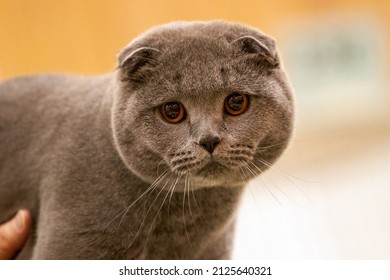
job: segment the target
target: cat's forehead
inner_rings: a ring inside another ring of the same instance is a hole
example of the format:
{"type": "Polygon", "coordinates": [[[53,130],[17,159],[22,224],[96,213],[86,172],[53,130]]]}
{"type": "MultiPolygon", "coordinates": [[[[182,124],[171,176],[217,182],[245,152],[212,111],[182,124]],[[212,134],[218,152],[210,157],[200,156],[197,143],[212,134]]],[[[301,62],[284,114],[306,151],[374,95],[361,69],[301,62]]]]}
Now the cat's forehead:
{"type": "Polygon", "coordinates": [[[172,51],[162,56],[159,61],[153,72],[153,78],[151,82],[146,82],[141,93],[145,101],[152,104],[178,100],[190,100],[195,101],[199,104],[207,105],[210,103],[217,102],[222,97],[231,92],[236,91],[248,93],[252,93],[256,92],[255,87],[261,87],[257,81],[262,72],[250,70],[245,64],[223,48],[218,48],[215,43],[206,43],[197,48],[194,45],[187,48],[182,48],[176,52],[172,51]],[[214,48],[205,48],[209,45],[214,45],[214,48]]]}
{"type": "MultiPolygon", "coordinates": [[[[159,71],[164,83],[169,83],[177,90],[181,92],[193,92],[197,94],[210,90],[211,91],[219,91],[229,86],[231,78],[232,72],[231,66],[229,64],[231,61],[228,55],[216,55],[214,52],[219,49],[205,50],[194,48],[188,48],[187,52],[181,56],[181,60],[175,61],[176,53],[168,54],[166,61],[162,60],[159,71]]],[[[181,50],[185,52],[187,50],[181,50]]]]}
{"type": "MultiPolygon", "coordinates": [[[[172,48],[161,54],[154,73],[158,80],[158,84],[167,89],[167,91],[177,95],[181,95],[193,97],[210,97],[224,91],[227,91],[246,86],[248,77],[252,71],[240,60],[224,41],[212,40],[208,38],[191,38],[176,48],[172,48]]],[[[248,83],[253,85],[253,79],[248,83]]]]}
{"type": "Polygon", "coordinates": [[[140,97],[148,102],[157,102],[177,99],[182,97],[199,98],[211,98],[221,93],[243,89],[256,91],[254,87],[261,88],[261,78],[268,73],[267,69],[275,69],[279,67],[274,41],[260,31],[237,24],[218,22],[183,22],[170,24],[155,28],[145,33],[135,40],[119,54],[120,78],[142,92],[140,97]]]}

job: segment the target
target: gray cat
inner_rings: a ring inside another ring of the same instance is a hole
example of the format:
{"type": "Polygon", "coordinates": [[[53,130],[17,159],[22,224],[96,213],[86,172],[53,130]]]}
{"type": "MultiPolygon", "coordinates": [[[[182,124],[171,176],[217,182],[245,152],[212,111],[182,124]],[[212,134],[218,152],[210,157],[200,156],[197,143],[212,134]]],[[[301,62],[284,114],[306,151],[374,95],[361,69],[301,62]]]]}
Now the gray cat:
{"type": "Polygon", "coordinates": [[[7,220],[20,208],[28,208],[33,215],[34,227],[26,246],[15,258],[50,259],[226,259],[230,257],[237,208],[246,183],[269,167],[285,149],[292,131],[293,106],[291,90],[282,68],[273,40],[257,30],[237,24],[217,22],[178,22],[151,29],[130,43],[119,55],[115,73],[97,77],[83,77],[60,75],[45,75],[16,78],[0,84],[0,222],[7,220]]]}

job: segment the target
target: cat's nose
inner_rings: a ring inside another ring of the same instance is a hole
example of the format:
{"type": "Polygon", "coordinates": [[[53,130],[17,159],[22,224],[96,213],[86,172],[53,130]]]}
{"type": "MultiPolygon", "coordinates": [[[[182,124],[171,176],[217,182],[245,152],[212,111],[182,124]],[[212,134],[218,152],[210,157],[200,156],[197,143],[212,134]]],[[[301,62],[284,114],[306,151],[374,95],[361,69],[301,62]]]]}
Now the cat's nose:
{"type": "Polygon", "coordinates": [[[220,137],[216,136],[211,136],[203,138],[199,141],[199,145],[201,146],[207,151],[211,154],[212,154],[216,147],[221,141],[220,137]]]}

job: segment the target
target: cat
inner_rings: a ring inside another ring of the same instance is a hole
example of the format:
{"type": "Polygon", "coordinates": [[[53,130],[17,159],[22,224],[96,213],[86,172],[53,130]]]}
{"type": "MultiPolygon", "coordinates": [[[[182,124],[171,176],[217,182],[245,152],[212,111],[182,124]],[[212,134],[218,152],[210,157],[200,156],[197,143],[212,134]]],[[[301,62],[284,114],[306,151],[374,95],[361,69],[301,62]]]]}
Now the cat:
{"type": "Polygon", "coordinates": [[[14,78],[0,83],[0,222],[7,221],[18,209],[25,208],[31,211],[34,223],[32,233],[26,245],[15,258],[20,259],[230,259],[232,251],[236,216],[241,196],[248,181],[266,170],[284,151],[292,134],[294,109],[292,92],[273,39],[256,29],[239,24],[220,21],[205,22],[176,22],[152,28],[134,40],[120,52],[116,69],[112,73],[94,77],[49,74],[14,78]]]}

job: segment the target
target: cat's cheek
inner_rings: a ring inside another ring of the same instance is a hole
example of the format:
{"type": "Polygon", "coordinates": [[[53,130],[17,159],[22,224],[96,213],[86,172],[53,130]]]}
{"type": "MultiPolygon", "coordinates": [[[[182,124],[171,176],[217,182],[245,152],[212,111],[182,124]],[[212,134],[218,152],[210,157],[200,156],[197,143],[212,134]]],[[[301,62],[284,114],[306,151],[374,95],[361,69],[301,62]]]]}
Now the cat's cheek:
{"type": "Polygon", "coordinates": [[[157,122],[156,121],[156,125],[153,131],[149,132],[151,133],[154,144],[154,146],[160,150],[160,152],[164,154],[173,153],[186,147],[189,147],[191,144],[190,128],[187,122],[183,122],[176,124],[169,124],[162,120],[161,120],[157,122]]]}
{"type": "Polygon", "coordinates": [[[260,120],[249,118],[248,117],[247,121],[239,123],[230,123],[226,126],[228,126],[228,133],[229,137],[228,141],[231,145],[236,144],[250,145],[255,146],[267,132],[260,120]]]}

